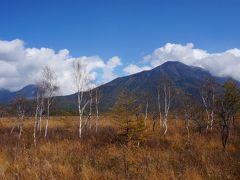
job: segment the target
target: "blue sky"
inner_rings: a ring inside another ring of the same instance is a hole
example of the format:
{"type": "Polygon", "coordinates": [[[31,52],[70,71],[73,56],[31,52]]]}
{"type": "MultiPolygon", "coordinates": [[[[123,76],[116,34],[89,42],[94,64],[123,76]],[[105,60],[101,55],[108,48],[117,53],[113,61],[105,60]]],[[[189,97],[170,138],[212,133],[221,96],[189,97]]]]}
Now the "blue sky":
{"type": "Polygon", "coordinates": [[[53,49],[56,51],[67,48],[70,52],[71,56],[77,57],[82,56],[98,56],[104,59],[108,59],[114,56],[121,57],[122,67],[115,68],[118,75],[124,75],[122,68],[130,64],[137,64],[141,67],[143,57],[150,54],[156,49],[164,46],[168,43],[185,45],[188,43],[193,43],[195,47],[206,51],[210,53],[223,52],[227,50],[240,47],[240,25],[239,21],[240,17],[240,0],[81,0],[0,0],[0,40],[10,41],[16,39],[21,39],[24,43],[26,47],[37,48],[45,47],[53,49]]]}
{"type": "Polygon", "coordinates": [[[117,54],[126,60],[133,61],[150,52],[154,49],[163,45],[168,42],[184,44],[188,42],[193,42],[197,47],[216,52],[231,48],[240,46],[240,25],[239,21],[240,13],[240,0],[137,0],[84,0],[86,1],[77,0],[0,0],[0,19],[1,25],[0,38],[9,40],[17,38],[23,39],[29,46],[39,47],[46,46],[55,49],[61,49],[65,48],[69,49],[74,56],[87,55],[99,55],[107,58],[117,54]]]}

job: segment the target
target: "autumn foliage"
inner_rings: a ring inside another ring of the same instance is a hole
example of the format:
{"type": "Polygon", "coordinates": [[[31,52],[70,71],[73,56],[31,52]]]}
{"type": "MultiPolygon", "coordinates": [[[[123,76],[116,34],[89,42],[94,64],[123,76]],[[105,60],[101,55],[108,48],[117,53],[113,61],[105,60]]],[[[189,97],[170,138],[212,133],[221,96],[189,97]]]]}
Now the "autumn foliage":
{"type": "Polygon", "coordinates": [[[160,133],[160,127],[158,123],[152,132],[152,122],[148,121],[146,129],[144,131],[144,139],[139,146],[132,145],[126,146],[120,145],[118,137],[119,127],[111,115],[101,116],[98,134],[93,131],[84,131],[82,139],[78,139],[78,117],[51,117],[51,121],[49,121],[49,133],[47,139],[43,137],[39,137],[37,146],[35,147],[33,141],[33,132],[34,118],[29,118],[24,121],[24,129],[20,140],[17,131],[10,136],[10,132],[14,122],[14,118],[1,119],[0,128],[0,175],[1,179],[88,179],[193,179],[240,179],[240,137],[239,118],[235,120],[236,127],[231,132],[227,152],[223,151],[219,131],[220,126],[210,131],[199,134],[197,128],[193,122],[190,123],[190,141],[187,141],[188,137],[183,120],[176,120],[172,115],[169,120],[169,131],[166,137],[160,133]]]}

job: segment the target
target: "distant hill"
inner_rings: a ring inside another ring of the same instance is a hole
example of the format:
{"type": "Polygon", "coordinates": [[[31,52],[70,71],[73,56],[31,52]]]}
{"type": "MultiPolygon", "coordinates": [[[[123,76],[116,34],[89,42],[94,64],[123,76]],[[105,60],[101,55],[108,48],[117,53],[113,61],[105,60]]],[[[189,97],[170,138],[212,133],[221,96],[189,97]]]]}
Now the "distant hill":
{"type": "Polygon", "coordinates": [[[17,91],[12,92],[6,89],[0,88],[0,104],[7,104],[12,102],[17,96],[21,96],[26,98],[28,99],[32,99],[34,97],[34,93],[36,89],[36,86],[34,85],[29,85],[17,91]]]}

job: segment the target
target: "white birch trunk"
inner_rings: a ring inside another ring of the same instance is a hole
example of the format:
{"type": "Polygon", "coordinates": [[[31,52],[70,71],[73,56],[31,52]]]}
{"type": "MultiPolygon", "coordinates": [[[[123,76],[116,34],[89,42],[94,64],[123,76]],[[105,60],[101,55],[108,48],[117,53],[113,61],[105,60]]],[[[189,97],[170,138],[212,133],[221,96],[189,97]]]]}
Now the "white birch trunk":
{"type": "Polygon", "coordinates": [[[167,123],[168,119],[168,115],[171,103],[171,92],[170,87],[167,88],[165,84],[164,87],[164,114],[165,112],[163,125],[165,128],[164,135],[167,133],[168,127],[167,123]]]}
{"type": "MultiPolygon", "coordinates": [[[[89,128],[91,131],[92,121],[91,123],[92,117],[92,92],[90,92],[90,98],[89,111],[89,128]]],[[[91,90],[90,89],[90,91],[91,91],[91,90]]]]}
{"type": "Polygon", "coordinates": [[[214,89],[213,87],[212,90],[212,94],[213,92],[212,97],[212,106],[211,117],[210,128],[212,131],[214,119],[214,107],[215,101],[215,97],[214,92],[215,94],[214,89]]]}
{"type": "Polygon", "coordinates": [[[47,105],[47,117],[45,129],[45,133],[44,137],[46,138],[47,137],[48,127],[49,120],[50,108],[50,101],[48,98],[47,105]]]}
{"type": "Polygon", "coordinates": [[[25,115],[25,111],[21,109],[21,119],[19,120],[21,120],[20,124],[21,122],[20,126],[19,139],[21,137],[23,129],[23,123],[25,115]]]}
{"type": "Polygon", "coordinates": [[[82,115],[80,113],[79,118],[79,138],[83,137],[82,136],[82,115]]]}
{"type": "Polygon", "coordinates": [[[98,94],[96,89],[96,97],[95,102],[96,100],[95,104],[96,102],[96,129],[95,129],[97,133],[98,129],[98,124],[99,122],[98,123],[99,119],[98,104],[98,94]]]}
{"type": "Polygon", "coordinates": [[[158,101],[158,108],[159,114],[159,118],[160,128],[162,125],[162,119],[161,108],[160,97],[160,93],[158,90],[158,99],[157,97],[158,101]]]}
{"type": "Polygon", "coordinates": [[[210,127],[211,131],[213,127],[214,117],[214,111],[212,111],[211,114],[210,127]]]}
{"type": "Polygon", "coordinates": [[[81,102],[80,93],[82,92],[78,91],[78,105],[79,119],[79,138],[83,137],[82,136],[82,115],[81,106],[81,102]]]}
{"type": "Polygon", "coordinates": [[[210,123],[210,115],[206,101],[203,95],[202,94],[202,99],[205,109],[207,116],[207,125],[206,129],[208,130],[210,123]]]}
{"type": "Polygon", "coordinates": [[[37,110],[35,116],[34,129],[33,137],[34,139],[34,144],[36,147],[36,132],[38,119],[37,114],[37,110]]]}
{"type": "Polygon", "coordinates": [[[168,118],[166,113],[164,117],[163,127],[165,127],[164,134],[164,136],[167,132],[168,128],[167,124],[167,120],[168,118]]]}

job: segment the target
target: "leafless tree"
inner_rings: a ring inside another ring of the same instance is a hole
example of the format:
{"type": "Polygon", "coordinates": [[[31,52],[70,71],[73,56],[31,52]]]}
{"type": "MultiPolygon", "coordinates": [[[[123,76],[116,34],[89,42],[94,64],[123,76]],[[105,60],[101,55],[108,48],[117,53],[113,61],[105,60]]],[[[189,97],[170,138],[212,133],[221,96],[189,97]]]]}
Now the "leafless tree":
{"type": "Polygon", "coordinates": [[[88,91],[89,97],[89,108],[87,118],[85,124],[90,131],[92,128],[92,111],[93,97],[93,89],[91,89],[88,91]]]}
{"type": "Polygon", "coordinates": [[[100,96],[100,92],[97,87],[96,89],[95,87],[95,100],[96,114],[96,120],[95,127],[96,125],[95,129],[96,133],[98,131],[99,117],[99,106],[100,96]]]}
{"type": "Polygon", "coordinates": [[[45,94],[45,90],[43,84],[38,84],[37,87],[36,103],[36,116],[40,117],[39,118],[39,120],[37,122],[37,128],[41,135],[42,125],[42,118],[44,110],[44,106],[45,94]]]}
{"type": "Polygon", "coordinates": [[[197,127],[199,134],[200,136],[202,133],[202,132],[205,128],[205,123],[206,125],[205,120],[206,120],[204,116],[205,116],[205,110],[202,106],[202,105],[198,103],[194,103],[193,105],[192,103],[192,108],[194,111],[192,115],[192,120],[197,127]]]}
{"type": "Polygon", "coordinates": [[[44,93],[43,96],[44,96],[44,100],[46,100],[46,112],[47,110],[45,130],[44,136],[45,138],[47,137],[48,127],[50,115],[50,108],[59,89],[58,84],[56,73],[48,66],[45,66],[43,69],[41,78],[40,83],[41,88],[44,93]]]}
{"type": "Polygon", "coordinates": [[[174,89],[172,83],[170,79],[166,77],[164,77],[162,81],[162,87],[164,102],[164,112],[163,127],[165,127],[164,134],[164,136],[167,132],[168,128],[167,124],[168,120],[168,116],[171,105],[172,99],[173,99],[174,91],[173,91],[174,89]]]}
{"type": "Polygon", "coordinates": [[[145,105],[145,113],[144,122],[145,128],[147,125],[148,113],[149,101],[149,97],[148,93],[144,93],[145,105]]]}
{"type": "Polygon", "coordinates": [[[87,76],[87,73],[85,68],[81,62],[79,61],[75,61],[73,64],[73,80],[76,88],[77,94],[78,107],[79,119],[79,138],[83,137],[82,136],[83,122],[83,114],[86,107],[89,103],[89,99],[88,101],[87,98],[84,97],[85,92],[84,92],[87,88],[89,80],[87,76]]]}
{"type": "Polygon", "coordinates": [[[195,113],[196,113],[194,108],[193,103],[194,105],[193,100],[191,94],[189,94],[185,92],[180,92],[180,94],[178,94],[178,95],[181,100],[180,103],[181,101],[181,108],[183,112],[184,116],[185,126],[187,133],[188,141],[190,137],[190,129],[189,131],[190,121],[192,120],[194,112],[195,113]]]}
{"type": "Polygon", "coordinates": [[[160,99],[161,91],[160,83],[157,88],[157,100],[158,106],[159,120],[160,128],[162,125],[162,120],[161,105],[160,99]]]}
{"type": "Polygon", "coordinates": [[[209,127],[212,131],[214,120],[214,115],[215,95],[216,83],[211,79],[206,79],[206,80],[202,86],[201,91],[201,96],[202,102],[206,112],[207,116],[207,127],[205,128],[209,129],[209,127]]]}
{"type": "Polygon", "coordinates": [[[35,94],[35,103],[36,105],[35,110],[35,114],[34,131],[33,135],[34,139],[34,143],[36,147],[36,136],[37,130],[41,136],[42,122],[42,118],[44,110],[44,90],[42,86],[42,83],[40,82],[38,82],[36,87],[35,94]]]}
{"type": "MultiPolygon", "coordinates": [[[[14,105],[16,109],[17,123],[18,133],[19,133],[18,137],[20,138],[22,134],[23,128],[23,123],[25,116],[27,101],[25,98],[21,97],[17,97],[15,101],[14,100],[14,105]]],[[[14,131],[15,127],[16,126],[13,126],[13,128],[11,130],[11,135],[13,131],[14,131]]]]}

